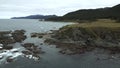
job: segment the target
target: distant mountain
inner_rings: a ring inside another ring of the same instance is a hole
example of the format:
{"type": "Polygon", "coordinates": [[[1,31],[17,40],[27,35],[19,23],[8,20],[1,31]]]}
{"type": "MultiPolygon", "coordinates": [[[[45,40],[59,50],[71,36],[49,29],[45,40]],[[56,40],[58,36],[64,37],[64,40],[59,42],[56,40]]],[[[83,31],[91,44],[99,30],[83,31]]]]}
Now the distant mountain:
{"type": "Polygon", "coordinates": [[[31,16],[21,17],[14,17],[10,19],[46,19],[50,18],[57,17],[56,15],[29,15],[31,16]]]}
{"type": "Polygon", "coordinates": [[[112,19],[119,19],[120,21],[120,4],[117,5],[112,7],[103,8],[93,9],[84,9],[72,12],[68,13],[65,15],[61,17],[56,17],[47,19],[47,20],[58,21],[74,21],[85,20],[89,20],[102,19],[106,18],[107,20],[107,18],[112,19]]]}

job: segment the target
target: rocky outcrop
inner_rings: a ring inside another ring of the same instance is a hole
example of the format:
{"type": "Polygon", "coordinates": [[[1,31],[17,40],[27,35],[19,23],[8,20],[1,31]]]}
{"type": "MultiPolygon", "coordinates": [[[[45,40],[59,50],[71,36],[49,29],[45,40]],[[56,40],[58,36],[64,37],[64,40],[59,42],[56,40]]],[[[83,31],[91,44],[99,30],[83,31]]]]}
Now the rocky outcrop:
{"type": "Polygon", "coordinates": [[[22,45],[26,50],[21,52],[26,56],[27,55],[32,55],[32,57],[37,57],[35,58],[40,59],[40,54],[42,54],[46,52],[42,51],[40,47],[35,45],[34,43],[26,43],[22,45]]]}
{"type": "Polygon", "coordinates": [[[85,27],[87,28],[81,27],[76,27],[67,26],[60,28],[58,31],[53,34],[52,34],[51,38],[45,40],[45,43],[53,44],[57,45],[55,46],[62,49],[61,50],[60,53],[65,54],[76,54],[85,53],[86,51],[90,51],[96,48],[105,49],[111,51],[111,53],[119,53],[120,51],[120,30],[119,30],[120,28],[118,27],[110,28],[112,27],[108,28],[110,27],[85,27]]]}
{"type": "Polygon", "coordinates": [[[0,46],[0,50],[4,49],[8,50],[13,49],[13,48],[14,47],[7,44],[12,44],[17,42],[21,42],[26,39],[25,30],[17,30],[13,31],[1,31],[0,34],[0,44],[3,46],[0,46]]]}
{"type": "MultiPolygon", "coordinates": [[[[32,59],[36,61],[38,61],[40,59],[40,55],[44,53],[45,53],[40,46],[36,45],[33,43],[25,43],[21,41],[24,41],[27,37],[25,34],[25,30],[16,30],[14,31],[4,31],[0,32],[0,51],[1,51],[0,55],[0,59],[1,61],[9,63],[14,61],[16,57],[21,56],[27,58],[32,59]]],[[[38,36],[42,35],[44,34],[38,34],[38,36]]]]}
{"type": "Polygon", "coordinates": [[[47,33],[31,33],[31,37],[34,38],[34,37],[43,38],[44,35],[47,35],[47,33]]]}
{"type": "Polygon", "coordinates": [[[0,43],[3,44],[11,44],[17,42],[21,42],[26,39],[25,30],[14,30],[16,31],[11,32],[13,31],[4,31],[0,32],[0,43]]]}
{"type": "Polygon", "coordinates": [[[23,34],[25,34],[25,30],[14,30],[16,31],[12,32],[12,36],[15,41],[17,42],[21,42],[26,39],[26,36],[23,34]]]}

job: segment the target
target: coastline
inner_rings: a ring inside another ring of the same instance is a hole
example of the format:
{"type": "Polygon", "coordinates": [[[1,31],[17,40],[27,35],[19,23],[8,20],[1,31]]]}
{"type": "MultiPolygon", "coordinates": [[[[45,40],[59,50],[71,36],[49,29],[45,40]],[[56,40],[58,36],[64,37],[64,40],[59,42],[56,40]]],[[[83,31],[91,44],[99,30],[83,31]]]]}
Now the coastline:
{"type": "Polygon", "coordinates": [[[53,31],[52,35],[51,33],[51,38],[46,39],[45,42],[46,43],[54,45],[56,45],[56,48],[60,48],[62,50],[58,51],[63,54],[66,54],[71,55],[84,53],[88,51],[92,51],[99,48],[99,49],[103,49],[109,51],[108,53],[111,54],[119,54],[120,50],[120,46],[119,41],[120,37],[120,33],[119,29],[120,29],[119,23],[115,23],[115,21],[111,20],[99,20],[94,22],[91,24],[90,22],[89,24],[87,23],[76,24],[70,25],[65,26],[61,28],[57,31],[53,31]],[[96,24],[95,22],[100,22],[96,24]],[[111,25],[106,25],[109,24],[111,25]],[[103,22],[105,23],[102,23],[103,22]]]}

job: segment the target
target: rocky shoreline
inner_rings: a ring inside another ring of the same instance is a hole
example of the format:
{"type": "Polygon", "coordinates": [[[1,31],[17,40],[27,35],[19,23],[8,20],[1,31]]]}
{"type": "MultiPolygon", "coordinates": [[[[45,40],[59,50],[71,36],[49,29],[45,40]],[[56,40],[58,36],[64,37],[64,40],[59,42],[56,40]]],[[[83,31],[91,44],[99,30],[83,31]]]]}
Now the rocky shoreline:
{"type": "MultiPolygon", "coordinates": [[[[63,27],[58,30],[50,30],[50,33],[31,33],[31,38],[35,38],[38,37],[38,39],[41,39],[45,42],[40,44],[41,45],[43,45],[45,43],[49,45],[55,45],[57,49],[58,48],[60,49],[59,52],[60,53],[65,55],[69,55],[84,54],[84,53],[97,51],[99,52],[103,51],[103,54],[107,52],[107,54],[112,55],[112,58],[117,56],[114,55],[119,54],[120,56],[120,32],[119,27],[110,28],[106,27],[80,27],[76,26],[72,27],[68,25],[63,27]]],[[[34,44],[36,43],[25,42],[27,43],[22,42],[28,37],[25,34],[26,31],[24,30],[17,30],[13,31],[1,31],[0,34],[0,60],[1,62],[4,58],[6,62],[13,62],[15,58],[14,55],[18,54],[18,56],[22,56],[27,58],[37,60],[37,61],[40,60],[41,57],[39,56],[44,53],[45,53],[40,46],[36,45],[34,44]],[[13,44],[19,43],[19,48],[15,48],[16,45],[13,44]],[[10,53],[10,55],[6,55],[9,53],[10,53]]],[[[99,58],[98,59],[99,61],[99,58]]]]}
{"type": "Polygon", "coordinates": [[[27,58],[37,60],[35,61],[40,60],[40,54],[43,54],[44,53],[41,48],[41,47],[38,46],[33,43],[25,43],[23,42],[27,37],[25,34],[26,31],[24,30],[17,30],[13,31],[1,31],[0,34],[0,63],[4,62],[5,63],[13,62],[16,58],[18,56],[22,56],[27,58]]]}
{"type": "Polygon", "coordinates": [[[119,54],[120,52],[120,30],[119,30],[120,28],[116,27],[117,28],[100,27],[85,28],[81,27],[71,27],[68,25],[69,26],[65,26],[61,28],[57,31],[56,31],[51,34],[51,38],[47,38],[44,42],[48,44],[55,45],[56,45],[56,48],[60,48],[61,50],[59,51],[60,53],[69,55],[82,54],[86,52],[90,52],[96,49],[105,49],[103,50],[108,51],[109,54],[119,54]]]}

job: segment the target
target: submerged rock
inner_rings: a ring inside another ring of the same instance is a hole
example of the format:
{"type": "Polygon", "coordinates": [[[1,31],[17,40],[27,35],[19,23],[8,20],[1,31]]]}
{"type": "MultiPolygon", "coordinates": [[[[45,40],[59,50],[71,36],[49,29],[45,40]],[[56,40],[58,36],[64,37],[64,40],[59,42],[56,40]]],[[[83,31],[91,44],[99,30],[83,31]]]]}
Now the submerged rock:
{"type": "Polygon", "coordinates": [[[22,46],[26,48],[26,47],[30,47],[34,46],[34,43],[26,43],[22,45],[22,46]]]}

